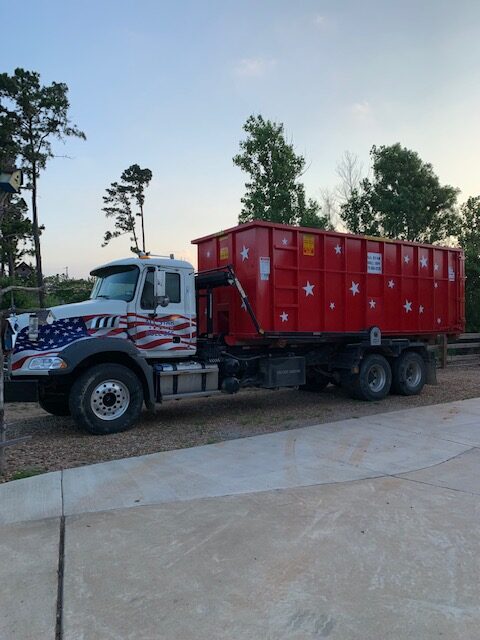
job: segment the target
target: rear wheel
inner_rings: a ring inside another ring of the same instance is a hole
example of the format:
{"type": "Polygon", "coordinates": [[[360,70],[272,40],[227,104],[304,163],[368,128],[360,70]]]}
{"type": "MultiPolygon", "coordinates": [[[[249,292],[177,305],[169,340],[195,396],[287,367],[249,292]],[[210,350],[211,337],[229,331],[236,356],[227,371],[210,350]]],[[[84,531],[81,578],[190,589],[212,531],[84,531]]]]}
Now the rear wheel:
{"type": "Polygon", "coordinates": [[[424,360],[419,353],[411,351],[406,351],[394,360],[392,370],[393,376],[392,391],[398,394],[407,396],[420,394],[426,382],[426,365],[424,360]]]}
{"type": "Polygon", "coordinates": [[[345,377],[343,384],[352,397],[363,400],[369,401],[380,400],[384,398],[388,395],[392,381],[392,374],[390,366],[388,362],[382,355],[376,354],[370,354],[363,359],[360,365],[360,370],[358,374],[345,377]]]}
{"type": "Polygon", "coordinates": [[[143,403],[143,392],[142,385],[136,374],[123,365],[115,364],[99,364],[84,372],[74,383],[71,390],[69,404],[72,416],[76,422],[93,434],[102,435],[124,431],[132,427],[140,415],[143,403]]]}

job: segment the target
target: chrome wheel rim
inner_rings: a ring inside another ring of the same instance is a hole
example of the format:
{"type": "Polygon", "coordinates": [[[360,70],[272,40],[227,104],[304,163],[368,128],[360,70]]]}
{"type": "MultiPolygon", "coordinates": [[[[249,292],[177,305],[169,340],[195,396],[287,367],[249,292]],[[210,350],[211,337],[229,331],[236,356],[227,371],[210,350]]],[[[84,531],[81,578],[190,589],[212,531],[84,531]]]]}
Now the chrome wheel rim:
{"type": "Polygon", "coordinates": [[[128,409],[130,402],[130,394],[128,389],[125,384],[117,380],[106,380],[97,385],[94,389],[91,395],[90,406],[95,416],[100,419],[109,421],[117,419],[123,415],[128,409]]]}
{"type": "Polygon", "coordinates": [[[367,379],[369,388],[374,392],[378,392],[382,390],[385,386],[387,377],[385,370],[381,365],[375,364],[370,367],[368,371],[367,379]]]}
{"type": "Polygon", "coordinates": [[[421,380],[422,374],[421,368],[418,362],[412,362],[407,365],[405,375],[405,379],[409,387],[417,387],[421,380]]]}

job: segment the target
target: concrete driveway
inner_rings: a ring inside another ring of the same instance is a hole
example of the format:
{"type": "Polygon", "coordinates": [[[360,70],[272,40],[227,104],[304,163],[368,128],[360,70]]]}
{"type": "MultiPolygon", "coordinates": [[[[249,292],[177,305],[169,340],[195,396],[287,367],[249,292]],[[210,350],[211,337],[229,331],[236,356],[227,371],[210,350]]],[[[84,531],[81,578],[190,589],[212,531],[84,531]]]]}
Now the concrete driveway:
{"type": "Polygon", "coordinates": [[[1,639],[131,640],[258,640],[335,638],[339,640],[438,639],[478,640],[480,624],[480,398],[298,429],[189,449],[161,453],[57,472],[0,486],[0,541],[1,639]]]}

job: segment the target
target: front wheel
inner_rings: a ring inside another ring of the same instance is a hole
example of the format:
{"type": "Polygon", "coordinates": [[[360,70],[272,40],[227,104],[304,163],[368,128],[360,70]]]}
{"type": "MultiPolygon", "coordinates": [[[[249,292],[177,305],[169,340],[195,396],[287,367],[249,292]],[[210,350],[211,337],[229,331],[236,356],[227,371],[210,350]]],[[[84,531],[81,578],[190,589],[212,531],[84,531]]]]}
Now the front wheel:
{"type": "Polygon", "coordinates": [[[87,370],[76,380],[71,389],[69,403],[71,414],[75,421],[91,433],[98,435],[117,433],[131,428],[140,415],[143,403],[143,391],[141,382],[134,372],[121,364],[99,364],[87,370]]]}

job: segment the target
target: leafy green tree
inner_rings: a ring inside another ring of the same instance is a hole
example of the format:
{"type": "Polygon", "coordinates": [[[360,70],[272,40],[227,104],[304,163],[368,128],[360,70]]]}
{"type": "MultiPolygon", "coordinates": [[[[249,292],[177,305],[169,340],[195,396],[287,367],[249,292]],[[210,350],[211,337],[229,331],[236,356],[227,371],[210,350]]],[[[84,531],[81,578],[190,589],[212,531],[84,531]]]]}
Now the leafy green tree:
{"type": "Polygon", "coordinates": [[[141,217],[142,250],[145,251],[144,207],[145,197],[145,190],[152,178],[152,171],[147,168],[143,169],[137,164],[133,164],[121,173],[120,182],[113,182],[110,187],[106,189],[107,195],[103,197],[104,206],[102,210],[108,218],[114,218],[114,229],[105,233],[102,246],[106,246],[112,239],[129,233],[132,244],[131,251],[136,253],[140,251],[136,226],[136,217],[141,217]]]}
{"type": "Polygon", "coordinates": [[[144,253],[146,249],[145,240],[144,212],[145,192],[153,176],[152,172],[149,168],[141,169],[138,164],[133,164],[123,172],[121,178],[130,190],[130,193],[133,200],[138,207],[138,211],[135,215],[141,218],[142,247],[144,253]]]}
{"type": "Polygon", "coordinates": [[[350,232],[431,243],[435,243],[456,235],[458,231],[459,219],[456,209],[458,190],[448,185],[441,185],[439,179],[434,172],[431,164],[423,162],[417,153],[404,147],[397,143],[391,146],[373,146],[371,152],[373,177],[363,179],[358,187],[352,190],[351,195],[341,208],[341,218],[350,232]]]}
{"type": "Polygon", "coordinates": [[[459,235],[459,241],[465,252],[466,292],[465,290],[466,308],[466,317],[467,331],[480,331],[480,196],[475,197],[470,197],[461,207],[462,226],[459,235]]]}
{"type": "Polygon", "coordinates": [[[12,118],[2,116],[0,110],[0,172],[7,170],[14,166],[19,151],[18,146],[14,139],[15,124],[12,118]]]}
{"type": "Polygon", "coordinates": [[[8,204],[5,208],[4,216],[0,224],[0,256],[2,264],[8,264],[9,277],[13,278],[15,274],[15,268],[19,261],[27,254],[31,253],[26,244],[32,237],[32,223],[26,215],[28,208],[24,200],[17,196],[13,196],[8,204]]]}
{"type": "MultiPolygon", "coordinates": [[[[31,195],[33,234],[36,262],[37,286],[43,287],[42,261],[40,241],[40,230],[37,201],[38,193],[38,181],[40,174],[46,167],[48,160],[54,157],[53,140],[63,141],[70,136],[85,139],[85,134],[69,121],[69,113],[68,86],[64,83],[53,82],[49,85],[42,85],[39,73],[17,68],[11,76],[6,73],[0,74],[0,119],[12,133],[13,141],[18,151],[24,172],[28,179],[31,195]]],[[[39,295],[40,306],[44,306],[44,291],[40,288],[39,295]]]]}
{"type": "Polygon", "coordinates": [[[63,273],[45,277],[45,282],[47,293],[47,299],[49,306],[81,302],[89,298],[94,282],[94,278],[82,279],[67,278],[63,273]]]}
{"type": "MultiPolygon", "coordinates": [[[[0,173],[8,172],[14,167],[18,152],[18,148],[13,138],[14,126],[12,120],[9,118],[2,118],[0,113],[0,173]]],[[[1,225],[6,209],[11,198],[11,194],[0,190],[0,225],[1,225]]]]}
{"type": "Polygon", "coordinates": [[[246,193],[241,199],[243,206],[238,222],[243,223],[253,220],[261,220],[280,223],[325,228],[330,226],[328,218],[321,215],[319,204],[315,200],[306,198],[304,185],[299,180],[305,169],[305,160],[303,156],[296,153],[293,146],[286,141],[283,124],[265,120],[261,115],[255,116],[251,115],[247,120],[243,128],[247,137],[240,142],[240,153],[234,156],[233,163],[251,176],[246,185],[246,193]]]}

